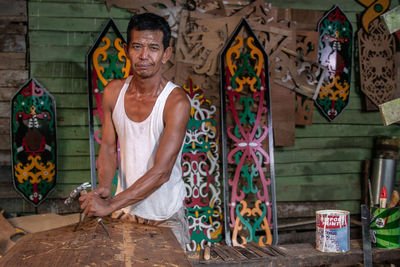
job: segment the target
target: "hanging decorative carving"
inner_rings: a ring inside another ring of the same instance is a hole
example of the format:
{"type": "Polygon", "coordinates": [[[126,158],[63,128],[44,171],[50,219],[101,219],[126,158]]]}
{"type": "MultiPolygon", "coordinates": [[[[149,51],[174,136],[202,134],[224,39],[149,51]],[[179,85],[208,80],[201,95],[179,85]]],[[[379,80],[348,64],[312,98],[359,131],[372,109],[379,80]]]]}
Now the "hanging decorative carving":
{"type": "Polygon", "coordinates": [[[221,103],[222,117],[221,129],[222,133],[222,155],[224,176],[225,196],[225,235],[227,244],[238,245],[256,241],[260,246],[277,242],[277,231],[275,197],[275,183],[272,124],[270,108],[270,93],[268,79],[268,58],[261,44],[258,40],[245,19],[242,19],[232,36],[221,53],[221,103]],[[266,234],[262,236],[255,235],[260,229],[266,234]],[[256,199],[255,206],[251,204],[253,199],[256,199]],[[263,149],[268,146],[268,152],[263,149]],[[270,231],[271,227],[273,231],[273,236],[270,231]],[[261,123],[262,119],[266,123],[261,123]]]}
{"type": "Polygon", "coordinates": [[[217,70],[217,61],[218,55],[227,39],[234,29],[234,28],[240,20],[240,17],[218,18],[208,15],[194,13],[190,13],[183,11],[181,17],[179,31],[179,36],[176,49],[176,59],[181,62],[193,64],[193,70],[198,74],[204,74],[211,76],[215,74],[217,70]]]}
{"type": "Polygon", "coordinates": [[[216,106],[212,105],[210,100],[205,97],[203,91],[195,84],[190,76],[187,84],[183,87],[189,97],[191,104],[190,118],[183,148],[182,155],[183,178],[185,182],[186,190],[187,194],[185,200],[185,205],[188,211],[187,217],[189,222],[189,231],[191,238],[191,243],[186,246],[188,250],[193,251],[203,249],[205,245],[209,246],[213,243],[222,241],[222,223],[223,219],[222,212],[221,189],[219,163],[218,139],[214,117],[216,110],[216,106]]]}
{"type": "Polygon", "coordinates": [[[296,91],[296,92],[315,100],[317,98],[326,70],[323,66],[289,49],[283,48],[282,50],[289,55],[289,60],[285,63],[289,66],[284,74],[280,69],[276,69],[274,77],[275,77],[274,82],[289,89],[296,91]]]}
{"type": "MultiPolygon", "coordinates": [[[[110,19],[100,34],[95,43],[89,51],[87,55],[87,71],[89,95],[89,122],[91,170],[91,181],[92,185],[96,186],[96,168],[95,159],[96,155],[95,146],[95,141],[99,144],[101,144],[101,125],[103,122],[103,114],[101,105],[104,87],[113,79],[119,79],[126,78],[129,74],[131,65],[125,54],[123,47],[124,39],[122,35],[112,19],[110,19]],[[94,126],[94,118],[96,117],[100,119],[100,125],[94,126]],[[93,106],[93,98],[95,102],[93,106]]],[[[115,187],[117,183],[117,176],[115,176],[113,183],[115,187]]]]}
{"type": "Polygon", "coordinates": [[[342,11],[338,6],[335,6],[325,14],[321,19],[318,26],[319,38],[319,50],[318,55],[320,64],[326,67],[328,71],[324,78],[316,104],[324,115],[331,121],[335,119],[344,109],[347,105],[349,101],[351,73],[352,61],[352,26],[350,22],[342,11]]]}
{"type": "Polygon", "coordinates": [[[53,96],[41,85],[36,80],[32,78],[15,93],[11,100],[11,131],[12,171],[14,187],[25,199],[36,207],[41,204],[55,187],[57,175],[56,113],[55,112],[56,108],[53,96]]]}
{"type": "Polygon", "coordinates": [[[388,33],[380,17],[378,18],[370,24],[370,30],[368,35],[364,30],[359,30],[357,34],[359,46],[359,52],[361,84],[361,89],[376,106],[391,100],[396,92],[396,83],[395,60],[396,47],[394,36],[388,33]]]}
{"type": "Polygon", "coordinates": [[[367,33],[369,33],[369,29],[370,25],[371,22],[382,14],[389,8],[390,4],[390,0],[357,0],[360,4],[367,8],[366,9],[363,13],[361,18],[361,22],[364,30],[367,33]]]}

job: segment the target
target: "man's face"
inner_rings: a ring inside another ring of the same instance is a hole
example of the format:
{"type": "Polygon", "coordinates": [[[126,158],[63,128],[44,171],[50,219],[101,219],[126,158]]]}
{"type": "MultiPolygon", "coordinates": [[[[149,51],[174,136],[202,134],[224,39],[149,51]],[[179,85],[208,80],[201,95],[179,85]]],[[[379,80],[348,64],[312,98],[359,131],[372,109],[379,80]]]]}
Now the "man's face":
{"type": "Polygon", "coordinates": [[[141,78],[149,78],[153,76],[161,71],[161,66],[166,63],[171,55],[171,47],[168,47],[165,51],[162,43],[163,37],[163,32],[158,30],[157,31],[145,30],[144,31],[132,30],[130,34],[131,34],[131,39],[130,43],[126,45],[126,53],[131,62],[132,68],[134,74],[141,78]]]}

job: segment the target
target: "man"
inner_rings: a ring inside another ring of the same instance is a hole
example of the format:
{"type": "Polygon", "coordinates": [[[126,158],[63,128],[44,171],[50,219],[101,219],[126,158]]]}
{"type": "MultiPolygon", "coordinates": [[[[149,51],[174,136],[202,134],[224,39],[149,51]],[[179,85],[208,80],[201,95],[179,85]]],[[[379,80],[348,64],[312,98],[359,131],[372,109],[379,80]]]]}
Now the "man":
{"type": "Polygon", "coordinates": [[[180,157],[190,112],[190,103],[184,91],[171,82],[167,81],[162,75],[162,65],[166,63],[171,56],[172,50],[170,43],[171,30],[165,19],[154,14],[147,13],[132,16],[127,31],[127,42],[124,46],[127,57],[130,58],[132,75],[125,79],[112,80],[104,90],[102,107],[104,114],[104,119],[102,131],[102,141],[98,158],[98,187],[86,195],[80,197],[81,208],[89,217],[94,216],[102,217],[113,213],[113,217],[117,217],[136,222],[157,225],[170,226],[181,245],[188,242],[188,232],[183,203],[185,195],[185,190],[181,172],[180,157]],[[116,149],[117,137],[120,145],[120,151],[119,180],[116,195],[111,198],[110,193],[113,178],[117,165],[117,153],[116,149]]]}

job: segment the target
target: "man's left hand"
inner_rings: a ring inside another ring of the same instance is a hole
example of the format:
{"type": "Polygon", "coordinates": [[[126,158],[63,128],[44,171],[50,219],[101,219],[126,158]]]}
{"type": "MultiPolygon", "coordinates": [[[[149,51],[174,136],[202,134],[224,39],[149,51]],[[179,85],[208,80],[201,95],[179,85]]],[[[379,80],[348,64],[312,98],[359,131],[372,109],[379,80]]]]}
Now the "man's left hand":
{"type": "Polygon", "coordinates": [[[86,216],[91,217],[101,217],[106,216],[112,213],[111,201],[108,197],[108,199],[101,198],[101,197],[96,191],[92,191],[85,195],[82,195],[79,199],[81,209],[86,216]]]}

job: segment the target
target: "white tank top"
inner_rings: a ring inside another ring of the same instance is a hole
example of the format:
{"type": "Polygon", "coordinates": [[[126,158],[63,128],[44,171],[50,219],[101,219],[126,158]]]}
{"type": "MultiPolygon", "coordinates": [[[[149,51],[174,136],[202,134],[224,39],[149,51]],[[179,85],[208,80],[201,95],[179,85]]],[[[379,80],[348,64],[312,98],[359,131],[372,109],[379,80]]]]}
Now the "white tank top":
{"type": "MultiPolygon", "coordinates": [[[[163,116],[163,111],[168,95],[178,86],[169,81],[158,97],[150,115],[143,122],[136,122],[129,119],[125,111],[124,103],[125,93],[133,76],[129,76],[121,90],[112,114],[112,117],[118,137],[120,148],[120,152],[119,177],[117,189],[117,194],[131,186],[151,168],[154,164],[155,155],[164,129],[163,116]]],[[[145,219],[158,220],[164,220],[169,218],[183,206],[183,201],[186,193],[184,183],[182,178],[181,159],[182,147],[176,160],[169,180],[149,196],[145,199],[133,205],[123,208],[125,212],[137,215],[145,219]]]]}

